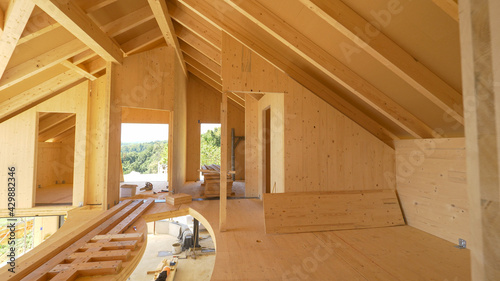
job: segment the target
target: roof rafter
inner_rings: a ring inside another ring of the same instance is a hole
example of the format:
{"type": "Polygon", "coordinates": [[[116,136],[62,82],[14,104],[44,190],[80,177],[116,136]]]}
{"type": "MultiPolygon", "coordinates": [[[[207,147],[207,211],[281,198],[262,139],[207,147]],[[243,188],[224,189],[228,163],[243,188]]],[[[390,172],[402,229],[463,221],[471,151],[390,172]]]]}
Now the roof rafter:
{"type": "Polygon", "coordinates": [[[187,72],[186,67],[182,53],[174,28],[172,21],[169,14],[167,6],[165,0],[148,0],[148,2],[160,28],[165,39],[167,43],[175,49],[177,57],[179,61],[185,75],[187,76],[187,72]]]}
{"type": "Polygon", "coordinates": [[[93,81],[97,79],[97,77],[92,74],[84,65],[77,65],[68,60],[64,60],[60,63],[69,69],[74,71],[85,77],[90,80],[93,81]]]}
{"type": "MultiPolygon", "coordinates": [[[[461,94],[454,89],[409,54],[380,31],[375,37],[367,35],[365,30],[378,30],[371,24],[342,2],[338,0],[298,0],[303,4],[353,42],[357,48],[361,48],[381,63],[387,67],[421,94],[430,100],[462,124],[464,123],[463,113],[462,98],[461,94]]],[[[444,5],[449,2],[457,4],[452,0],[439,0],[438,2],[444,5]]]]}
{"type": "Polygon", "coordinates": [[[105,25],[102,28],[109,36],[114,37],[118,35],[134,28],[154,18],[154,16],[149,6],[146,6],[124,16],[105,25]]]}
{"type": "MultiPolygon", "coordinates": [[[[217,68],[210,68],[210,65],[208,66],[203,63],[203,61],[198,60],[185,53],[184,56],[186,63],[188,63],[196,67],[198,65],[199,65],[205,69],[207,70],[204,72],[211,73],[219,77],[219,80],[221,75],[220,68],[220,66],[217,70],[217,68]]],[[[213,62],[212,61],[207,59],[207,61],[213,62]]],[[[212,64],[216,65],[215,63],[212,64]]]]}
{"type": "Polygon", "coordinates": [[[44,70],[49,68],[61,62],[86,50],[87,48],[80,40],[75,39],[65,44],[57,47],[45,53],[39,55],[5,71],[4,75],[0,81],[0,90],[2,90],[37,74],[44,70]]]}
{"type": "Polygon", "coordinates": [[[251,32],[245,27],[237,20],[232,17],[239,13],[220,0],[215,0],[209,3],[201,0],[178,0],[183,4],[197,14],[225,30],[230,35],[242,43],[279,69],[286,69],[288,74],[294,79],[303,85],[331,105],[336,108],[389,146],[394,147],[393,140],[398,138],[387,129],[373,120],[360,110],[339,96],[331,89],[318,81],[305,70],[292,62],[278,50],[268,45],[269,43],[251,32]],[[224,13],[214,7],[223,7],[224,13]]]}
{"type": "Polygon", "coordinates": [[[203,73],[206,76],[218,84],[222,86],[222,81],[220,75],[218,75],[214,73],[200,63],[195,60],[191,59],[187,60],[186,59],[186,63],[190,65],[192,67],[203,73]]]}
{"type": "Polygon", "coordinates": [[[10,59],[26,25],[34,8],[34,3],[30,0],[19,0],[15,1],[12,1],[4,15],[5,21],[0,37],[0,78],[2,77],[10,59]]]}
{"type": "Polygon", "coordinates": [[[202,72],[188,64],[187,67],[188,71],[197,77],[201,80],[212,87],[218,91],[222,93],[222,85],[216,82],[210,78],[202,72]]]}
{"type": "Polygon", "coordinates": [[[459,21],[459,17],[458,4],[456,0],[432,0],[432,2],[440,8],[454,20],[457,22],[459,21]]]}
{"type": "Polygon", "coordinates": [[[180,29],[177,34],[179,36],[181,49],[186,49],[185,45],[188,45],[203,54],[211,60],[220,65],[221,63],[221,51],[217,50],[212,46],[206,43],[193,33],[188,30],[184,28],[180,29]]]}
{"type": "Polygon", "coordinates": [[[71,0],[33,0],[36,4],[50,16],[62,25],[76,37],[86,44],[99,55],[108,61],[110,61],[121,64],[123,59],[123,52],[120,47],[110,38],[86,15],[85,11],[80,8],[71,0]]]}
{"type": "Polygon", "coordinates": [[[75,127],[76,123],[76,117],[77,116],[73,115],[56,125],[45,131],[39,134],[38,139],[39,142],[44,142],[61,134],[69,130],[74,127],[75,127]]]}
{"type": "Polygon", "coordinates": [[[221,31],[210,23],[204,20],[195,14],[191,11],[182,7],[182,5],[177,6],[177,4],[173,1],[168,1],[167,3],[171,17],[178,23],[188,29],[195,34],[204,40],[209,44],[220,50],[222,45],[221,40],[221,31]]]}
{"type": "Polygon", "coordinates": [[[158,28],[154,28],[144,33],[139,36],[132,39],[126,42],[121,45],[126,55],[129,55],[154,42],[158,41],[159,39],[163,39],[163,35],[160,29],[158,28]]]}
{"type": "Polygon", "coordinates": [[[259,3],[248,1],[244,1],[224,0],[228,4],[258,26],[273,36],[286,46],[334,80],[401,128],[416,138],[421,138],[432,137],[432,129],[428,126],[371,84],[317,45],[285,22],[281,20],[273,13],[259,3]]]}
{"type": "Polygon", "coordinates": [[[186,54],[192,57],[214,71],[215,72],[220,74],[221,73],[221,69],[220,62],[216,62],[201,52],[186,43],[185,43],[181,41],[180,43],[181,45],[182,51],[186,54]]]}
{"type": "Polygon", "coordinates": [[[41,12],[36,15],[31,17],[28,22],[22,35],[18,42],[18,45],[23,44],[37,37],[47,33],[61,26],[58,23],[44,12],[41,12]]]}
{"type": "Polygon", "coordinates": [[[54,96],[63,91],[68,89],[81,82],[84,78],[79,74],[71,70],[69,70],[63,73],[47,79],[46,81],[36,86],[18,94],[0,103],[0,122],[2,122],[17,114],[38,104],[49,98],[54,96]]]}
{"type": "Polygon", "coordinates": [[[41,117],[41,113],[40,112],[39,118],[40,118],[38,130],[39,134],[44,132],[52,127],[57,125],[71,117],[75,113],[47,113],[47,116],[41,117]]]}

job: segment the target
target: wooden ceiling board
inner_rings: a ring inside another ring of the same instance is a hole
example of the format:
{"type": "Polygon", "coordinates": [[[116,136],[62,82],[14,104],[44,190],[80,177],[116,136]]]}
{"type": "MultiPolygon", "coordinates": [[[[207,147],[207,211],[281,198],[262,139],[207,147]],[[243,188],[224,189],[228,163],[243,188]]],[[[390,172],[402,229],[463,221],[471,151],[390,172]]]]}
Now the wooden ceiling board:
{"type": "Polygon", "coordinates": [[[59,27],[47,33],[42,36],[35,38],[24,44],[17,46],[11,59],[8,64],[7,69],[17,65],[27,60],[49,51],[56,47],[64,44],[76,38],[63,27],[59,27]]]}
{"type": "Polygon", "coordinates": [[[154,29],[158,28],[158,25],[155,18],[153,18],[143,23],[134,28],[127,31],[114,37],[115,40],[121,45],[150,31],[154,29]]]}
{"type": "Polygon", "coordinates": [[[120,0],[99,9],[90,13],[92,17],[98,25],[102,26],[107,24],[139,9],[148,5],[146,0],[120,0]]]}
{"type": "MultiPolygon", "coordinates": [[[[402,11],[398,14],[392,17],[390,23],[382,26],[381,30],[385,34],[441,78],[458,91],[461,92],[461,75],[460,48],[458,23],[437,6],[430,0],[421,0],[417,1],[403,0],[401,2],[402,11]]],[[[367,20],[374,21],[376,13],[371,11],[379,12],[387,10],[387,0],[362,1],[352,0],[342,0],[344,2],[367,20]]]]}
{"type": "MultiPolygon", "coordinates": [[[[358,48],[359,51],[347,57],[343,51],[343,47],[347,44],[350,46],[357,46],[353,42],[342,34],[336,29],[325,22],[300,3],[292,1],[280,0],[275,1],[259,1],[265,3],[266,7],[276,14],[295,29],[308,37],[316,45],[325,50],[342,64],[353,71],[367,82],[383,93],[392,100],[403,107],[410,113],[432,128],[442,124],[440,120],[444,111],[436,107],[429,99],[422,95],[414,88],[372,56],[358,48]],[[422,108],[431,108],[437,109],[430,114],[422,108]],[[282,8],[286,5],[286,9],[282,8]]],[[[326,83],[336,85],[335,89],[345,94],[348,93],[333,78],[325,78],[326,83]]],[[[309,70],[316,76],[325,77],[320,69],[315,67],[309,70]]],[[[353,85],[350,81],[346,83],[350,86],[353,85]]]]}

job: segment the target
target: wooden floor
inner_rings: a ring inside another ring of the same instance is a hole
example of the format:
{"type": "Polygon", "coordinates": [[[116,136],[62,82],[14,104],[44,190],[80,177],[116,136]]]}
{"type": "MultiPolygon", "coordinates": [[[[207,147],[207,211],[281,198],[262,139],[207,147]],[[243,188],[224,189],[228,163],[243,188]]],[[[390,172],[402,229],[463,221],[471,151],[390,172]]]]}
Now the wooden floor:
{"type": "MultiPolygon", "coordinates": [[[[228,232],[218,232],[218,200],[194,201],[189,205],[182,205],[179,209],[190,208],[200,213],[209,224],[204,226],[212,231],[215,238],[217,255],[212,280],[377,280],[403,280],[407,281],[414,280],[463,281],[470,280],[469,250],[456,249],[453,244],[409,226],[370,229],[293,234],[278,234],[266,235],[264,229],[264,219],[262,201],[254,199],[228,200],[228,232]]],[[[157,203],[148,213],[156,213],[173,209],[164,203],[157,203]]]]}
{"type": "Polygon", "coordinates": [[[55,185],[48,186],[41,188],[36,188],[36,205],[72,205],[73,188],[73,184],[57,184],[55,185]]]}

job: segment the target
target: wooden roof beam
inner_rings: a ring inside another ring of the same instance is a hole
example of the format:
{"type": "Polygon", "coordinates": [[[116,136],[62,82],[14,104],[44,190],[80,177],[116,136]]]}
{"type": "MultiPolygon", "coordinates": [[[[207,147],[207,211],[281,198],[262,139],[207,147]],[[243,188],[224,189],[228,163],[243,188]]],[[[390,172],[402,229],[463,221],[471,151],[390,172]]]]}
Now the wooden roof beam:
{"type": "Polygon", "coordinates": [[[70,59],[72,63],[77,64],[83,63],[84,62],[97,56],[97,55],[93,50],[89,49],[86,50],[74,56],[70,59]]]}
{"type": "Polygon", "coordinates": [[[227,95],[230,100],[236,104],[240,106],[244,109],[245,108],[245,104],[244,100],[242,100],[239,96],[232,92],[227,92],[227,95]]]}
{"type": "MultiPolygon", "coordinates": [[[[208,75],[192,66],[188,63],[187,66],[188,72],[189,72],[219,92],[222,93],[222,81],[218,82],[209,77],[208,75]]],[[[231,101],[245,109],[245,105],[243,101],[242,103],[242,99],[233,93],[229,93],[228,91],[228,96],[231,100],[231,101]]]]}
{"type": "Polygon", "coordinates": [[[197,77],[204,82],[218,91],[222,93],[222,85],[216,82],[197,69],[188,64],[187,67],[188,71],[197,77]]]}
{"type": "MultiPolygon", "coordinates": [[[[369,54],[392,71],[404,81],[455,119],[462,124],[464,123],[463,112],[462,97],[459,93],[421,63],[417,61],[408,53],[393,41],[381,32],[378,31],[376,36],[371,36],[364,31],[369,30],[377,30],[376,27],[356,13],[356,12],[339,0],[298,0],[317,15],[339,31],[353,42],[351,47],[365,50],[369,54]]],[[[454,2],[453,0],[438,0],[437,2],[441,3],[454,2]]]]}
{"type": "Polygon", "coordinates": [[[219,63],[215,62],[209,58],[204,54],[187,44],[181,41],[181,47],[183,52],[187,55],[198,61],[216,73],[220,74],[221,73],[221,69],[220,62],[219,63]]]}
{"type": "Polygon", "coordinates": [[[459,15],[458,6],[457,0],[432,0],[433,3],[440,8],[454,20],[458,23],[459,19],[459,15]]]}
{"type": "Polygon", "coordinates": [[[38,140],[40,142],[44,142],[61,134],[75,127],[76,123],[76,116],[74,115],[69,118],[47,130],[42,133],[39,133],[38,140]]]}
{"type": "Polygon", "coordinates": [[[52,138],[52,142],[61,142],[67,138],[69,137],[73,137],[74,138],[76,130],[75,131],[76,126],[52,138]]]}
{"type": "MultiPolygon", "coordinates": [[[[222,81],[220,77],[209,74],[210,72],[210,71],[205,70],[207,69],[198,68],[188,63],[188,65],[190,65],[191,66],[190,71],[193,73],[192,69],[197,71],[196,74],[203,74],[203,77],[205,77],[211,80],[215,83],[221,87],[222,87],[222,81]],[[207,73],[208,71],[209,73],[207,73]]],[[[196,65],[199,66],[201,65],[196,65]]]]}
{"type": "Polygon", "coordinates": [[[172,21],[169,14],[167,6],[165,0],[148,0],[148,2],[160,28],[165,39],[168,45],[174,47],[178,59],[185,75],[187,76],[187,72],[186,67],[180,46],[176,35],[172,21]]]}
{"type": "Polygon", "coordinates": [[[121,64],[123,59],[123,52],[120,47],[107,36],[86,14],[86,13],[71,0],[33,0],[36,4],[50,16],[58,22],[95,52],[106,60],[109,61],[121,64]]]}
{"type": "Polygon", "coordinates": [[[47,99],[52,97],[72,87],[84,79],[81,75],[69,69],[68,71],[47,79],[46,81],[17,95],[10,98],[0,103],[0,122],[2,122],[21,112],[34,106],[42,102],[47,99]]]}
{"type": "Polygon", "coordinates": [[[222,86],[222,81],[220,75],[220,73],[218,74],[214,72],[199,62],[188,56],[185,56],[186,63],[201,71],[207,76],[211,78],[213,80],[221,84],[222,86]]]}
{"type": "Polygon", "coordinates": [[[184,57],[186,61],[195,61],[202,65],[220,77],[221,76],[221,72],[220,66],[219,66],[212,61],[205,57],[206,56],[201,56],[201,60],[193,57],[189,54],[183,51],[184,53],[184,57]]]}
{"type": "Polygon", "coordinates": [[[31,40],[49,32],[61,26],[58,23],[44,12],[41,12],[36,15],[31,17],[28,22],[23,33],[21,38],[19,39],[18,44],[19,45],[23,44],[31,40]]]}
{"type": "Polygon", "coordinates": [[[91,13],[109,5],[114,3],[118,1],[119,0],[79,0],[78,2],[79,6],[82,9],[87,13],[91,13]]]}
{"type": "Polygon", "coordinates": [[[38,127],[38,130],[39,134],[44,132],[53,127],[70,118],[75,114],[73,113],[47,113],[47,115],[43,117],[41,117],[42,113],[39,113],[39,117],[40,119],[38,127]]]}
{"type": "Polygon", "coordinates": [[[7,10],[3,15],[5,24],[4,25],[0,37],[0,78],[2,78],[12,55],[32,12],[34,8],[34,3],[30,0],[16,0],[11,2],[7,10]]]}
{"type": "Polygon", "coordinates": [[[109,36],[114,37],[125,32],[134,28],[154,18],[154,16],[149,6],[146,6],[124,16],[105,25],[102,28],[109,36]]]}
{"type": "Polygon", "coordinates": [[[177,1],[167,1],[167,5],[169,10],[170,16],[178,23],[188,29],[214,47],[220,50],[222,45],[221,40],[221,30],[214,26],[191,11],[185,8],[181,4],[177,5],[177,1]]]}
{"type": "Polygon", "coordinates": [[[81,64],[77,65],[68,60],[65,60],[61,61],[61,64],[69,69],[74,71],[85,77],[90,80],[93,81],[97,79],[97,77],[92,74],[87,68],[87,67],[81,64]]]}
{"type": "Polygon", "coordinates": [[[310,90],[331,105],[364,128],[389,146],[394,147],[393,140],[398,139],[395,135],[386,128],[377,123],[363,112],[336,94],[333,90],[321,83],[307,71],[292,62],[278,50],[270,46],[259,36],[254,34],[240,24],[243,24],[233,19],[234,13],[239,14],[234,9],[219,0],[215,0],[209,3],[201,0],[178,0],[183,4],[197,14],[225,30],[230,35],[255,52],[267,61],[279,69],[286,69],[287,74],[310,90]],[[221,7],[227,12],[221,13],[216,7],[221,7]]]}
{"type": "Polygon", "coordinates": [[[408,133],[417,138],[427,138],[432,137],[432,129],[386,95],[323,49],[282,20],[262,5],[258,3],[249,1],[243,1],[225,0],[229,5],[254,23],[277,39],[284,45],[292,50],[305,60],[313,65],[352,93],[361,100],[369,105],[408,133]]]}
{"type": "Polygon", "coordinates": [[[85,69],[90,75],[94,75],[101,71],[105,70],[106,68],[106,61],[103,59],[99,57],[98,58],[88,63],[84,64],[81,65],[83,69],[85,69]]]}
{"type": "Polygon", "coordinates": [[[86,50],[88,48],[79,39],[75,39],[65,44],[57,47],[49,51],[6,70],[0,82],[0,91],[7,88],[39,73],[61,62],[86,50]]]}
{"type": "Polygon", "coordinates": [[[126,42],[121,45],[126,55],[129,55],[154,42],[158,40],[163,38],[163,34],[159,28],[154,28],[144,33],[139,36],[132,39],[126,42]]]}
{"type": "Polygon", "coordinates": [[[193,33],[188,30],[184,28],[180,27],[180,29],[176,35],[181,39],[180,44],[182,50],[187,49],[184,45],[188,45],[200,52],[213,61],[219,65],[221,64],[221,51],[216,49],[212,46],[206,43],[201,39],[193,33]]]}

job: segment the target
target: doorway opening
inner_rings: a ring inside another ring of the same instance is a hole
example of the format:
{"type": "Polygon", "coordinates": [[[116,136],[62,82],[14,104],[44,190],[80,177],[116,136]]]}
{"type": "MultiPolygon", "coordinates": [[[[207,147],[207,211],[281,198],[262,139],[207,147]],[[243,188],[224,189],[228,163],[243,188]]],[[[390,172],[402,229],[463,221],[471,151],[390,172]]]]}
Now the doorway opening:
{"type": "Polygon", "coordinates": [[[168,190],[168,171],[169,149],[168,143],[169,141],[169,124],[163,124],[125,123],[122,123],[121,134],[121,160],[123,177],[122,181],[126,182],[128,186],[135,186],[137,189],[129,195],[121,194],[121,197],[130,197],[141,191],[150,190],[147,183],[151,183],[154,190],[168,190]]]}
{"type": "Polygon", "coordinates": [[[269,107],[263,110],[263,128],[262,136],[263,145],[262,143],[263,150],[263,154],[264,180],[263,178],[264,186],[264,193],[271,193],[271,108],[269,107]]]}
{"type": "Polygon", "coordinates": [[[76,114],[70,113],[38,112],[38,119],[36,165],[35,196],[35,206],[68,205],[72,205],[73,198],[74,163],[76,114]]]}
{"type": "MultiPolygon", "coordinates": [[[[221,123],[200,123],[200,167],[206,166],[215,165],[220,167],[221,161],[221,123]]],[[[200,180],[204,180],[203,174],[200,171],[200,180]]]]}

